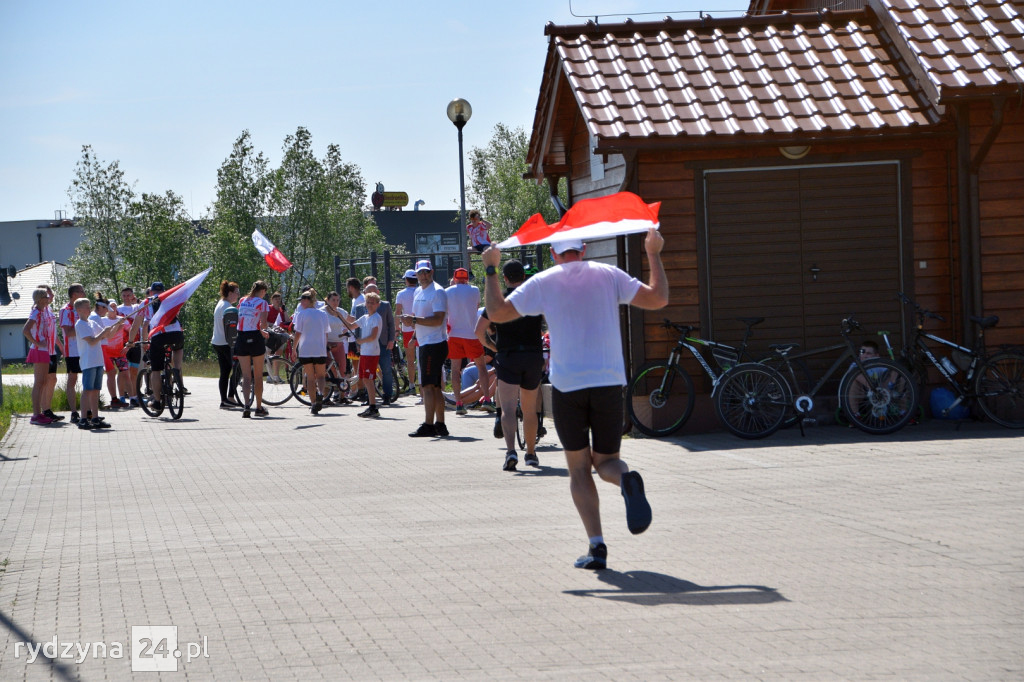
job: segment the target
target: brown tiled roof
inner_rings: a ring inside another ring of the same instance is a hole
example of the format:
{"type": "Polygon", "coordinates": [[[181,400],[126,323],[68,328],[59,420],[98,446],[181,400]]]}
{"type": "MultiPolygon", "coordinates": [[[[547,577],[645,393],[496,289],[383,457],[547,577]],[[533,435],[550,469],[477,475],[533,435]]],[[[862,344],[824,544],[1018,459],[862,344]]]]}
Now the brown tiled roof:
{"type": "Polygon", "coordinates": [[[938,103],[952,98],[974,97],[992,92],[1014,90],[1024,85],[1024,4],[1017,0],[869,0],[869,4],[879,15],[885,27],[893,33],[898,45],[905,46],[904,53],[914,66],[914,71],[931,98],[938,103]]]}

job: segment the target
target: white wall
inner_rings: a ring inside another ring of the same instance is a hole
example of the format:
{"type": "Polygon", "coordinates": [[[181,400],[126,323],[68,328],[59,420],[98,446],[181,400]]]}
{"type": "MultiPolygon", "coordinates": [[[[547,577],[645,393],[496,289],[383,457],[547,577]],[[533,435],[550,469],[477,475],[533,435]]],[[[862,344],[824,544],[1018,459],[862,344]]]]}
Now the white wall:
{"type": "Polygon", "coordinates": [[[23,361],[26,356],[26,342],[21,332],[23,324],[0,324],[0,355],[5,362],[12,361],[23,361]]]}
{"type": "Polygon", "coordinates": [[[66,264],[74,252],[81,239],[81,228],[70,226],[50,227],[51,220],[0,221],[0,266],[13,265],[19,270],[27,266],[46,261],[55,261],[66,264]],[[40,245],[43,251],[40,256],[40,245]]]}

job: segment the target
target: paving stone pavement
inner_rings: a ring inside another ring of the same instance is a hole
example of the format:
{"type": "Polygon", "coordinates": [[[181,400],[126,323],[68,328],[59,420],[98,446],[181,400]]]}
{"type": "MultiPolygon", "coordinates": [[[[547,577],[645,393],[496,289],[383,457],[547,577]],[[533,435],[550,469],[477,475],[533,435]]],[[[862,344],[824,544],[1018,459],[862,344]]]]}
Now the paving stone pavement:
{"type": "Polygon", "coordinates": [[[258,680],[643,679],[1021,679],[1024,674],[1024,443],[1022,434],[983,424],[930,423],[879,439],[842,426],[783,431],[763,441],[745,442],[724,433],[623,441],[624,459],[644,474],[655,521],[643,536],[629,535],[618,490],[600,482],[610,570],[579,571],[571,566],[587,543],[570,498],[564,460],[553,436],[540,447],[541,468],[502,472],[503,444],[491,437],[492,420],[481,413],[448,418],[452,438],[426,441],[407,438],[423,414],[409,397],[368,423],[351,408],[334,408],[315,418],[293,401],[260,420],[217,409],[215,380],[188,379],[192,392],[181,421],[145,418],[138,410],[113,414],[111,432],[33,426],[19,417],[0,450],[0,680],[258,680]],[[144,663],[177,664],[177,672],[132,672],[132,626],[176,626],[178,650],[206,642],[195,660],[168,658],[154,637],[144,663]],[[107,644],[106,658],[93,646],[83,660],[30,658],[22,642],[43,643],[107,644]]]}

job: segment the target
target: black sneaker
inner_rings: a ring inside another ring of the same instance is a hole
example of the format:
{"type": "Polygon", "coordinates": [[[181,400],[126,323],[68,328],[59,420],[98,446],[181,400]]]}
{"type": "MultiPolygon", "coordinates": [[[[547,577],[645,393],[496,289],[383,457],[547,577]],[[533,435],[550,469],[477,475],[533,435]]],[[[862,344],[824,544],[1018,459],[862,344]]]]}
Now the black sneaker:
{"type": "Polygon", "coordinates": [[[537,435],[537,439],[538,441],[542,438],[547,434],[547,430],[544,426],[540,425],[538,426],[537,435]]]}
{"type": "Polygon", "coordinates": [[[516,467],[518,462],[518,458],[515,451],[511,450],[507,452],[503,468],[504,471],[516,471],[516,467]]]}
{"type": "Polygon", "coordinates": [[[434,424],[421,423],[417,430],[409,434],[410,437],[418,438],[419,437],[436,437],[437,433],[434,424]]]}
{"type": "Polygon", "coordinates": [[[503,438],[503,430],[501,422],[500,413],[500,409],[495,421],[493,431],[494,438],[498,439],[503,438]]]}
{"type": "Polygon", "coordinates": [[[251,414],[250,410],[247,408],[243,410],[242,414],[242,418],[251,418],[251,414]]]}
{"type": "Polygon", "coordinates": [[[95,428],[92,422],[84,419],[80,419],[77,424],[79,429],[86,430],[91,430],[95,428]]]}
{"type": "Polygon", "coordinates": [[[527,453],[525,456],[524,461],[527,466],[535,467],[539,467],[539,461],[538,456],[534,453],[527,453]]]}
{"type": "Polygon", "coordinates": [[[66,418],[62,415],[58,415],[53,412],[52,409],[48,409],[43,412],[44,416],[45,415],[55,422],[63,421],[66,418]]]}
{"type": "Polygon", "coordinates": [[[438,422],[434,425],[437,437],[448,437],[450,434],[444,422],[438,422]]]}
{"type": "Polygon", "coordinates": [[[650,525],[652,518],[651,508],[645,496],[643,480],[638,472],[631,471],[621,476],[621,490],[625,501],[627,526],[632,534],[639,534],[644,532],[650,525]]]}
{"type": "Polygon", "coordinates": [[[588,549],[588,554],[580,557],[575,561],[574,566],[577,568],[595,570],[601,570],[606,568],[607,558],[607,547],[603,542],[596,545],[590,545],[588,549]]]}
{"type": "Polygon", "coordinates": [[[314,415],[318,414],[322,410],[323,406],[322,400],[318,400],[311,405],[311,413],[314,415]]]}
{"type": "Polygon", "coordinates": [[[70,423],[75,424],[79,423],[80,419],[80,414],[76,411],[72,411],[71,414],[70,419],[70,423]]]}
{"type": "Polygon", "coordinates": [[[370,405],[367,409],[358,414],[357,416],[365,418],[375,418],[379,417],[379,411],[376,405],[370,405]]]}
{"type": "Polygon", "coordinates": [[[101,417],[97,417],[92,419],[92,424],[95,429],[109,428],[112,426],[101,417]]]}

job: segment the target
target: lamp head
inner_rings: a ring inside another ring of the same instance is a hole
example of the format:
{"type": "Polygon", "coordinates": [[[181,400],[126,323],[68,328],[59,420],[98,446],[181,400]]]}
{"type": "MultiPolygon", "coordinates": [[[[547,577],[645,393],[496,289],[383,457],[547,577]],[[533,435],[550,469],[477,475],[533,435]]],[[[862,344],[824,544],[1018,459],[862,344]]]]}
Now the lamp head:
{"type": "Polygon", "coordinates": [[[456,98],[450,102],[447,108],[447,115],[450,120],[457,128],[461,129],[469,120],[472,114],[472,108],[469,102],[461,98],[456,98]]]}

